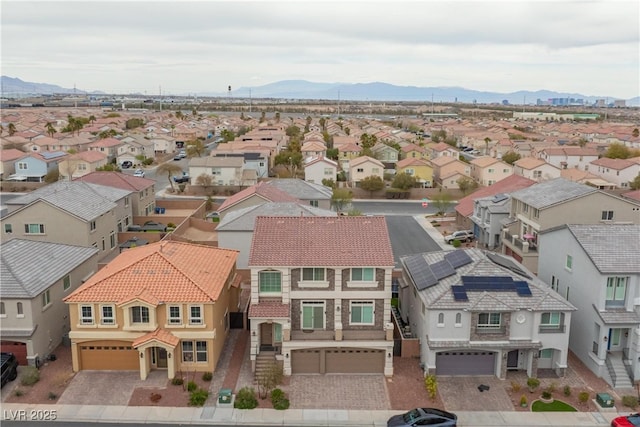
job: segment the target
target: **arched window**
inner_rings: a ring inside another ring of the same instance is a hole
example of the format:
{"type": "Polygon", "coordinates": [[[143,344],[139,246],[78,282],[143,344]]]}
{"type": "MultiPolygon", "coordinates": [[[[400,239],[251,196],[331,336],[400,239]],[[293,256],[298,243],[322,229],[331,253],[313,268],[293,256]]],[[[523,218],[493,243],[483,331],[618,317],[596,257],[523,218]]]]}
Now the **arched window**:
{"type": "Polygon", "coordinates": [[[6,315],[5,307],[5,303],[4,302],[0,302],[0,315],[6,315]]]}
{"type": "Polygon", "coordinates": [[[438,324],[442,325],[443,323],[444,325],[444,313],[439,313],[438,316],[438,324]]]}
{"type": "Polygon", "coordinates": [[[17,305],[17,314],[19,315],[23,315],[23,304],[22,302],[18,302],[17,305]]]}
{"type": "Polygon", "coordinates": [[[455,322],[457,324],[461,324],[461,313],[457,313],[456,315],[455,322]]]}

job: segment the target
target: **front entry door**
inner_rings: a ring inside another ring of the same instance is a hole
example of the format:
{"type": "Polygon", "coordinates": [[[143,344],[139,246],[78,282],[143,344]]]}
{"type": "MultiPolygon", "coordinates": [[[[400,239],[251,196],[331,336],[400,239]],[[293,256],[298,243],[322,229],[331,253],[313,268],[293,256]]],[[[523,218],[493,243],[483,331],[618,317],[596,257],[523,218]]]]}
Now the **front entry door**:
{"type": "Polygon", "coordinates": [[[261,340],[260,341],[261,347],[267,347],[269,348],[273,346],[273,324],[267,323],[262,323],[260,327],[261,340]]]}
{"type": "Polygon", "coordinates": [[[156,348],[157,352],[157,367],[160,368],[167,368],[167,353],[166,349],[158,347],[156,348]]]}
{"type": "Polygon", "coordinates": [[[511,352],[510,350],[507,356],[507,369],[512,370],[517,370],[518,368],[518,362],[519,350],[512,350],[511,352]]]}

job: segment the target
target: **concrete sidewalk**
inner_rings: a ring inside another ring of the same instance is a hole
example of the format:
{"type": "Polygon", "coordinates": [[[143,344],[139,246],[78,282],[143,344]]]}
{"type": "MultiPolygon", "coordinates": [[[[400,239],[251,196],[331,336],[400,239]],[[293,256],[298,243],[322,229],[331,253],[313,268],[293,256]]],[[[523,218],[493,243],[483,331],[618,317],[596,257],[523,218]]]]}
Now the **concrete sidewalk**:
{"type": "MultiPolygon", "coordinates": [[[[397,411],[331,410],[327,409],[292,409],[281,411],[269,409],[238,410],[233,408],[211,407],[204,408],[147,406],[143,407],[84,405],[31,405],[2,403],[3,421],[33,421],[32,413],[52,414],[54,410],[56,421],[69,422],[152,423],[162,423],[192,425],[206,424],[211,425],[274,425],[299,426],[385,426],[388,418],[401,412],[397,411]]],[[[508,426],[512,427],[527,426],[606,426],[619,414],[615,412],[599,413],[569,412],[553,412],[541,413],[508,411],[510,412],[457,412],[459,426],[508,426]]]]}

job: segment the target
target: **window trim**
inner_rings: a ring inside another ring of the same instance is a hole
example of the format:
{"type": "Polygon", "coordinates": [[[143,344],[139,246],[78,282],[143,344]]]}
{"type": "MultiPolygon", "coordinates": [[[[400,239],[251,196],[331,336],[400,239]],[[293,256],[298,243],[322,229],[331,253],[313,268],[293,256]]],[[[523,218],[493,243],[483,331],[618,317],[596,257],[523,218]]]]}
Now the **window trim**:
{"type": "Polygon", "coordinates": [[[114,306],[110,304],[102,304],[104,305],[100,305],[100,321],[101,325],[108,326],[115,326],[116,324],[116,311],[114,306]],[[105,316],[105,309],[111,309],[111,316],[105,316]]]}
{"type": "Polygon", "coordinates": [[[189,325],[192,326],[204,326],[204,309],[202,305],[189,305],[188,315],[189,317],[189,325]],[[199,317],[194,317],[193,314],[193,309],[198,309],[199,313],[199,317]]]}
{"type": "Polygon", "coordinates": [[[63,290],[65,291],[69,290],[71,286],[71,282],[70,277],[71,276],[67,275],[63,278],[63,290]]]}
{"type": "Polygon", "coordinates": [[[483,329],[500,329],[502,326],[502,313],[498,312],[483,312],[478,314],[478,320],[477,327],[483,329]],[[481,323],[481,316],[488,316],[485,323],[481,323]],[[494,320],[495,316],[499,317],[498,318],[498,322],[496,324],[494,320]]]}
{"type": "Polygon", "coordinates": [[[573,262],[573,258],[571,255],[567,254],[565,260],[565,269],[569,271],[572,271],[573,262]]]}
{"type": "Polygon", "coordinates": [[[282,294],[283,283],[282,282],[282,272],[278,270],[263,270],[258,272],[258,290],[259,294],[282,294]],[[265,288],[268,286],[272,286],[272,284],[262,283],[264,279],[266,281],[266,277],[263,279],[263,275],[273,275],[271,274],[279,276],[279,290],[271,290],[263,289],[263,284],[265,288]]]}
{"type": "Polygon", "coordinates": [[[300,328],[303,330],[326,330],[326,300],[321,300],[313,301],[312,299],[307,301],[301,301],[300,306],[300,328]],[[305,327],[304,321],[304,314],[305,308],[316,308],[321,306],[322,310],[322,327],[315,327],[315,316],[312,317],[312,325],[305,327]]]}
{"type": "Polygon", "coordinates": [[[79,324],[82,326],[91,326],[95,324],[94,314],[94,310],[93,305],[87,304],[80,304],[79,307],[79,324]],[[89,313],[87,316],[85,313],[85,309],[87,309],[89,313]]]}
{"type": "Polygon", "coordinates": [[[177,305],[173,304],[167,306],[167,322],[168,326],[178,326],[183,324],[182,313],[183,311],[181,305],[177,305]],[[172,314],[172,309],[175,309],[174,308],[178,310],[178,317],[173,317],[172,314]]]}
{"type": "Polygon", "coordinates": [[[136,305],[129,308],[130,312],[130,321],[131,325],[146,325],[151,323],[151,316],[150,312],[149,307],[142,305],[136,305]],[[139,309],[140,322],[135,320],[135,313],[136,309],[139,309]],[[144,310],[146,310],[147,319],[148,320],[144,321],[144,310]]]}
{"type": "Polygon", "coordinates": [[[346,286],[353,287],[370,287],[377,286],[376,275],[376,267],[352,267],[349,271],[349,280],[346,286]],[[354,279],[354,270],[361,270],[362,279],[354,279]],[[368,281],[365,277],[365,272],[370,269],[372,273],[372,279],[368,281]]]}
{"type": "Polygon", "coordinates": [[[25,232],[24,234],[29,235],[42,235],[46,234],[45,231],[45,226],[44,224],[34,223],[27,223],[29,224],[24,224],[24,228],[25,232]],[[31,229],[32,226],[37,226],[39,230],[38,232],[32,232],[31,229]]]}
{"type": "Polygon", "coordinates": [[[42,294],[42,304],[43,302],[42,308],[44,309],[50,306],[51,306],[52,303],[50,295],[50,289],[46,289],[42,294]]]}

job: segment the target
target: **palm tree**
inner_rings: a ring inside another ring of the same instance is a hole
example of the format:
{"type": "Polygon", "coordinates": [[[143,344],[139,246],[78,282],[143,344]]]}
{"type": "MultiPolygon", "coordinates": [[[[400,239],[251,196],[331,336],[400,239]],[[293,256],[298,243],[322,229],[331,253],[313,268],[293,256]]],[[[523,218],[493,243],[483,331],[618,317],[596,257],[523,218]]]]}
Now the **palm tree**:
{"type": "Polygon", "coordinates": [[[90,115],[88,119],[92,124],[96,121],[96,117],[94,115],[90,115]]]}
{"type": "Polygon", "coordinates": [[[48,133],[50,137],[53,137],[56,132],[56,130],[52,123],[50,122],[49,121],[46,125],[46,129],[47,135],[48,133]]]}
{"type": "Polygon", "coordinates": [[[8,127],[9,136],[13,136],[17,131],[17,130],[14,123],[10,123],[9,122],[8,127]]]}
{"type": "Polygon", "coordinates": [[[182,172],[182,168],[174,163],[164,163],[157,167],[157,175],[163,174],[167,174],[168,180],[171,186],[172,192],[175,191],[172,176],[182,172]]]}
{"type": "Polygon", "coordinates": [[[492,140],[488,137],[487,136],[484,140],[485,144],[485,155],[488,155],[489,148],[489,144],[491,141],[492,140]]]}

